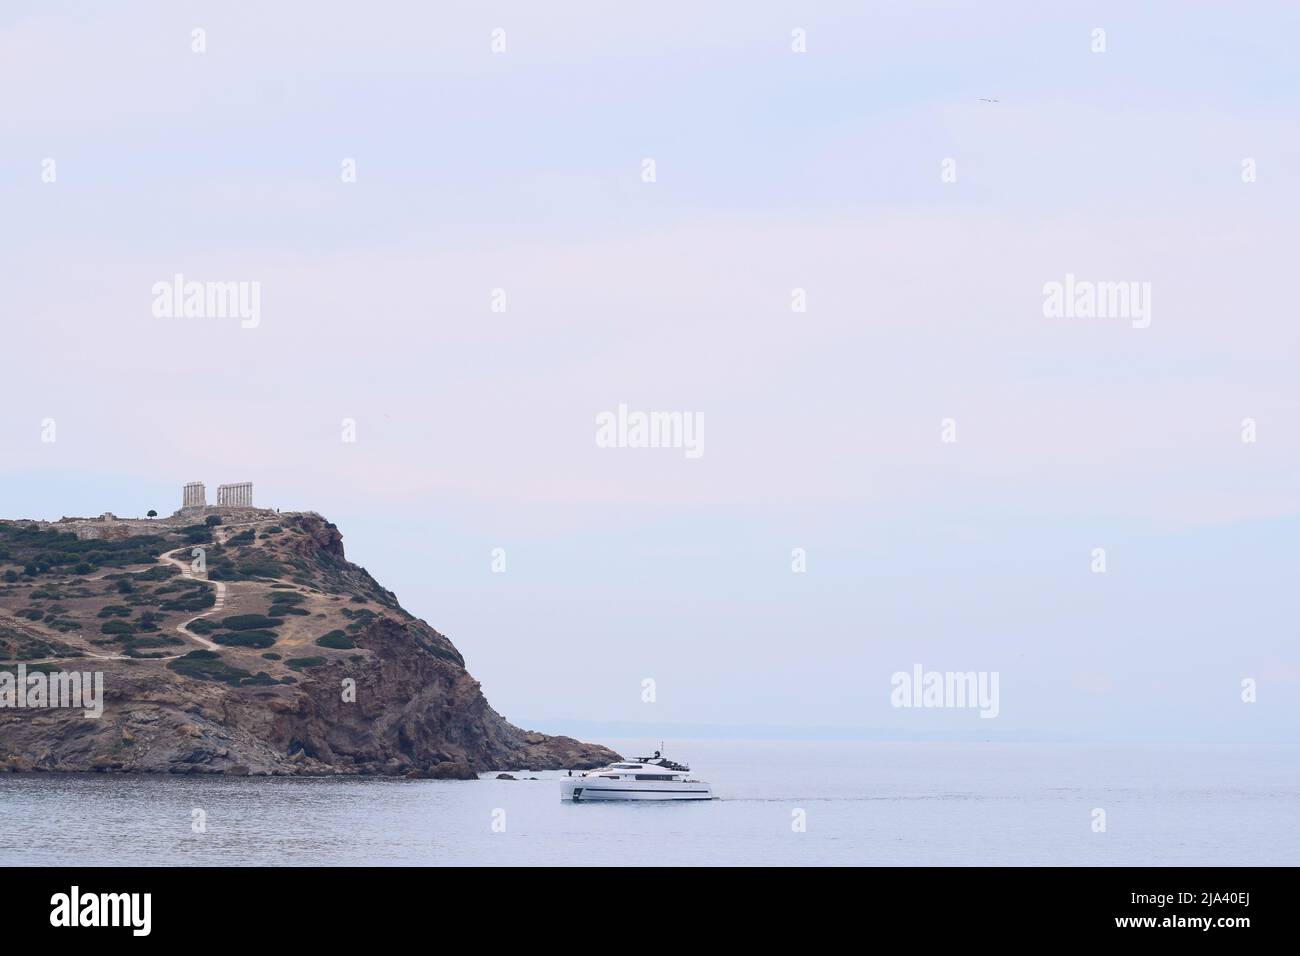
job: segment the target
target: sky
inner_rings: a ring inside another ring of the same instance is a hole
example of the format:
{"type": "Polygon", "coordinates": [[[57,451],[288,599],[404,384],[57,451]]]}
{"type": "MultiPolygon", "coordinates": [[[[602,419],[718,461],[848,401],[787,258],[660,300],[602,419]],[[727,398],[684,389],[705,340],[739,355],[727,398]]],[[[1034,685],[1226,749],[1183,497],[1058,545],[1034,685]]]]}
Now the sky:
{"type": "Polygon", "coordinates": [[[1300,10],[1291,4],[793,3],[120,3],[7,2],[0,10],[0,343],[0,517],[173,511],[185,481],[253,481],[258,505],[320,512],[340,525],[348,554],[457,645],[494,707],[519,723],[643,724],[654,739],[687,725],[855,728],[1007,738],[1294,741],[1300,722],[1297,580],[1300,353],[1291,280],[1300,208],[1300,68],[1292,52],[1300,10]],[[893,707],[891,674],[924,669],[999,674],[1000,713],[893,707]],[[260,283],[259,319],[155,316],[153,286],[180,273],[190,280],[260,283]],[[598,446],[596,416],[619,407],[699,416],[704,451],[598,446]],[[1149,325],[1125,317],[1045,316],[1044,285],[1067,277],[1148,288],[1149,325]]]}

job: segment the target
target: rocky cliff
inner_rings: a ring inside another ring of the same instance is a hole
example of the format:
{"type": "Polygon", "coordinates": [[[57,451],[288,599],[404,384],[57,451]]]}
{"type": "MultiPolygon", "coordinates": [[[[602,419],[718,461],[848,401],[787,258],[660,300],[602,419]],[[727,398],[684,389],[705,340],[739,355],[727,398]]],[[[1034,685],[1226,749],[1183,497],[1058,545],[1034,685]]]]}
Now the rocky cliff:
{"type": "Polygon", "coordinates": [[[408,612],[363,569],[346,561],[339,529],[317,514],[203,507],[153,521],[104,518],[54,522],[0,521],[0,770],[274,774],[374,774],[466,778],[484,770],[586,768],[617,758],[608,748],[517,729],[491,708],[450,640],[408,612]],[[19,706],[14,692],[19,663],[27,673],[103,673],[103,716],[85,717],[82,708],[19,706]]]}

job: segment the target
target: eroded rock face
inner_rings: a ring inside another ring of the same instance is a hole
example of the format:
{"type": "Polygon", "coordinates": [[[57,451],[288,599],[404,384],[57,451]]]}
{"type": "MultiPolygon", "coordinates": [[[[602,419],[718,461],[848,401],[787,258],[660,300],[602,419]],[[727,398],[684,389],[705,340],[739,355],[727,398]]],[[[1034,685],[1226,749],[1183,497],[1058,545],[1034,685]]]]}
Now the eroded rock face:
{"type": "MultiPolygon", "coordinates": [[[[138,600],[129,610],[165,607],[170,591],[153,601],[149,588],[169,585],[136,577],[135,599],[99,585],[116,580],[49,576],[0,590],[0,623],[21,627],[23,636],[81,655],[31,664],[65,670],[104,672],[103,716],[88,720],[80,710],[0,708],[0,771],[221,773],[240,775],[378,774],[462,780],[488,770],[589,768],[619,758],[606,747],[519,729],[492,709],[449,639],[402,609],[394,596],[346,558],[338,528],[317,515],[263,515],[222,525],[208,557],[226,573],[222,606],[200,619],[217,650],[202,650],[194,633],[175,630],[195,623],[192,610],[165,617],[158,633],[181,634],[184,642],[126,660],[99,635],[104,603],[138,600]],[[17,616],[19,610],[58,602],[54,619],[81,623],[81,633],[47,632],[42,620],[17,616]],[[242,614],[265,618],[257,631],[235,630],[222,623],[242,614]],[[240,645],[241,634],[271,634],[271,648],[240,645]],[[211,670],[199,672],[190,666],[197,660],[211,670]],[[43,591],[59,597],[32,598],[43,591]]],[[[0,670],[15,671],[17,661],[0,661],[0,670]]],[[[127,574],[148,571],[151,565],[127,567],[127,574]]],[[[167,528],[159,521],[148,528],[154,535],[167,528]]]]}

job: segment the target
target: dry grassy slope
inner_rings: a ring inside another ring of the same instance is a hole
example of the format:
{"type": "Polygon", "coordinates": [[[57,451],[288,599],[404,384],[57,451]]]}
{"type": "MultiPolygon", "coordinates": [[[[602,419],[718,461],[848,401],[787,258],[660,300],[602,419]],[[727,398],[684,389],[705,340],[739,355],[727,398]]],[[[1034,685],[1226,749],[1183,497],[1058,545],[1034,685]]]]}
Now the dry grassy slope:
{"type": "Polygon", "coordinates": [[[603,747],[521,731],[490,708],[450,640],[402,609],[393,594],[345,558],[339,529],[318,515],[210,508],[153,522],[111,520],[52,525],[0,522],[0,669],[13,670],[20,659],[32,667],[104,671],[106,706],[102,719],[85,719],[80,711],[0,709],[0,769],[99,770],[237,773],[373,773],[465,777],[483,769],[593,766],[617,756],[603,747]],[[206,576],[189,571],[194,547],[205,549],[206,576]],[[355,700],[343,700],[348,681],[355,685],[355,700]],[[222,523],[204,530],[207,516],[218,516],[222,523]]]}

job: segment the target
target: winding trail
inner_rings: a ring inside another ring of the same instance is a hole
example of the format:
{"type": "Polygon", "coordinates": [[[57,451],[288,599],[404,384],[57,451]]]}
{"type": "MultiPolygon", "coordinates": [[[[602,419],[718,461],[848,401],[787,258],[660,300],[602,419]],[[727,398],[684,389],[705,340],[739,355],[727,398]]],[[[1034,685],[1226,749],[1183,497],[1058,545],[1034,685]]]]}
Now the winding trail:
{"type": "MultiPolygon", "coordinates": [[[[178,624],[175,630],[200,644],[207,650],[219,650],[218,645],[201,636],[194,633],[188,629],[188,625],[201,618],[207,617],[224,609],[227,589],[225,583],[218,581],[208,582],[215,586],[216,592],[215,603],[212,608],[178,624]]],[[[207,580],[197,578],[190,564],[183,560],[174,557],[177,552],[186,550],[186,546],[161,554],[159,559],[179,568],[184,577],[194,580],[207,580]]]]}

